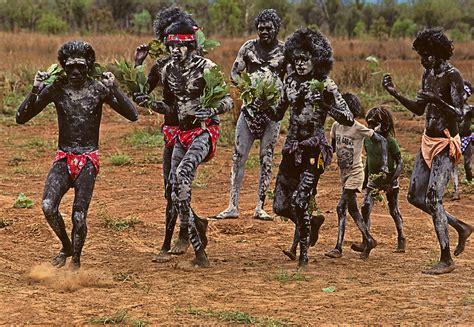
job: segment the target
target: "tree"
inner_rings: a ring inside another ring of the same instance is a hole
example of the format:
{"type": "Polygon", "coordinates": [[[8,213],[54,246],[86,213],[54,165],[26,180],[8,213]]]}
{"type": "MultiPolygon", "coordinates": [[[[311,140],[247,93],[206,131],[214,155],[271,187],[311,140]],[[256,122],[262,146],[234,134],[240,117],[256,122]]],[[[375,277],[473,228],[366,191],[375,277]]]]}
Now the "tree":
{"type": "Polygon", "coordinates": [[[411,37],[415,36],[416,32],[417,32],[418,28],[415,22],[409,18],[399,17],[392,26],[390,36],[396,38],[404,38],[411,37]]]}
{"type": "Polygon", "coordinates": [[[136,13],[133,15],[132,22],[133,25],[137,31],[138,35],[140,35],[142,31],[142,30],[146,30],[150,28],[152,24],[152,19],[151,15],[147,10],[143,9],[140,13],[136,13]]]}
{"type": "Polygon", "coordinates": [[[47,12],[42,14],[41,18],[39,19],[37,23],[37,30],[43,33],[54,34],[58,34],[65,33],[67,30],[67,26],[66,22],[62,20],[53,13],[51,12],[47,12]]]}
{"type": "Polygon", "coordinates": [[[384,17],[378,17],[374,22],[371,28],[371,34],[375,37],[380,40],[387,39],[389,30],[384,17]]]}
{"type": "Polygon", "coordinates": [[[212,26],[214,31],[219,33],[223,33],[230,36],[237,36],[242,29],[241,18],[241,10],[236,1],[234,0],[216,0],[209,8],[209,14],[212,26]]]}
{"type": "Polygon", "coordinates": [[[430,28],[438,26],[442,26],[447,29],[452,28],[463,16],[461,9],[456,0],[416,0],[413,7],[413,20],[420,26],[430,28]]]}

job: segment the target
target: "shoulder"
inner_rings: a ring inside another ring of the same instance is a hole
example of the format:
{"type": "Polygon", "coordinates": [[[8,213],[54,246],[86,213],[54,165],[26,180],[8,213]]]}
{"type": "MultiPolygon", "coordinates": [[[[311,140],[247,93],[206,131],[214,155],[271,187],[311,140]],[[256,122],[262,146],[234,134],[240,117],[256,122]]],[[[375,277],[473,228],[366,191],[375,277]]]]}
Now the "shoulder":
{"type": "Polygon", "coordinates": [[[256,39],[252,39],[247,41],[241,46],[240,51],[243,52],[247,51],[249,49],[253,48],[255,45],[256,39]]]}

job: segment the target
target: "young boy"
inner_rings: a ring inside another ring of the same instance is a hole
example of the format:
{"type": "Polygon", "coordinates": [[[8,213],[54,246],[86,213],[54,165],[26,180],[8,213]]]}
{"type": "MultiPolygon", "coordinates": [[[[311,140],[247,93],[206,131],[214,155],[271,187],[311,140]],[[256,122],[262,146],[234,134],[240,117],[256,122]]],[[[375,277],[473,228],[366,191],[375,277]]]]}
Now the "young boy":
{"type": "MultiPolygon", "coordinates": [[[[385,138],[355,120],[353,126],[345,126],[336,122],[332,125],[330,136],[332,142],[333,150],[336,152],[342,186],[342,191],[341,198],[337,206],[338,222],[338,236],[335,248],[324,255],[333,258],[338,258],[342,257],[342,246],[344,237],[346,221],[346,210],[348,210],[362,234],[365,246],[361,254],[361,258],[367,258],[371,250],[375,247],[377,243],[370,234],[357,205],[357,193],[361,192],[364,179],[364,166],[362,162],[362,147],[365,138],[370,138],[381,145],[384,165],[381,170],[388,173],[387,164],[387,150],[385,138]]],[[[343,97],[355,118],[360,115],[362,110],[359,100],[355,95],[346,92],[343,97]]]]}
{"type": "Polygon", "coordinates": [[[72,256],[71,269],[80,269],[80,257],[87,233],[86,218],[99,168],[99,130],[103,103],[107,104],[124,117],[135,122],[138,118],[138,113],[131,101],[123,94],[114,82],[114,75],[109,72],[103,74],[103,81],[98,81],[89,77],[94,68],[95,60],[95,52],[89,43],[78,41],[71,41],[64,44],[58,51],[58,59],[66,74],[66,78],[62,78],[46,86],[44,82],[49,76],[44,72],[37,72],[32,89],[20,106],[15,117],[18,124],[24,124],[38,114],[50,103],[54,103],[57,111],[59,131],[58,148],[53,165],[49,173],[45,184],[42,203],[42,209],[50,226],[62,242],[62,247],[58,255],[52,259],[52,264],[58,268],[64,266],[67,258],[72,256]],[[72,217],[73,226],[72,231],[72,243],[67,234],[62,216],[59,212],[59,207],[62,197],[70,188],[74,188],[75,192],[72,217]]]}

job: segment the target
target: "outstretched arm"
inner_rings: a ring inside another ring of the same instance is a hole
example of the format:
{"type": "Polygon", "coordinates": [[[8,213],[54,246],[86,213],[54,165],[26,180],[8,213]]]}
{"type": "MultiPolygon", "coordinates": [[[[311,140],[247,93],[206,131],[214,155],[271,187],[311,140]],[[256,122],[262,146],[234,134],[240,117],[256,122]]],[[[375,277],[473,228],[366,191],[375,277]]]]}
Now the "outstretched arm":
{"type": "Polygon", "coordinates": [[[354,117],[347,104],[338,90],[337,86],[329,77],[326,81],[326,86],[323,92],[323,99],[320,103],[323,109],[327,110],[328,114],[341,124],[345,126],[352,126],[354,123],[354,117]]]}
{"type": "Polygon", "coordinates": [[[409,110],[415,114],[419,116],[423,115],[425,111],[426,102],[414,101],[403,96],[396,89],[389,74],[384,75],[382,84],[389,94],[390,94],[409,110]]]}
{"type": "Polygon", "coordinates": [[[50,76],[44,72],[36,72],[35,78],[32,90],[26,97],[20,105],[17,111],[16,116],[16,122],[19,124],[23,124],[27,122],[40,113],[48,104],[52,102],[52,98],[51,94],[53,90],[53,86],[51,85],[44,87],[44,81],[50,76]]]}
{"type": "Polygon", "coordinates": [[[104,76],[103,84],[110,88],[110,94],[105,98],[105,102],[114,110],[124,117],[131,121],[134,121],[138,120],[138,111],[130,100],[120,89],[114,82],[114,77],[112,73],[108,72],[103,74],[104,76]]]}

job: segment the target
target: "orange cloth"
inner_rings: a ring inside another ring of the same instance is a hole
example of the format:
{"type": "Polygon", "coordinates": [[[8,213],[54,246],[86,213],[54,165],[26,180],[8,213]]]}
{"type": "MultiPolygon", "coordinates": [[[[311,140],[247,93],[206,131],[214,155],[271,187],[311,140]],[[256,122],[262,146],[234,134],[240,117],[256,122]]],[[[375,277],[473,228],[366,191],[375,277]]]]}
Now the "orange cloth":
{"type": "Polygon", "coordinates": [[[451,137],[448,128],[443,131],[447,138],[441,137],[430,137],[423,133],[422,138],[421,151],[424,159],[429,168],[431,169],[432,161],[436,155],[440,153],[447,146],[449,146],[449,154],[454,160],[456,165],[462,158],[462,154],[461,150],[460,137],[458,133],[455,137],[451,137]]]}

